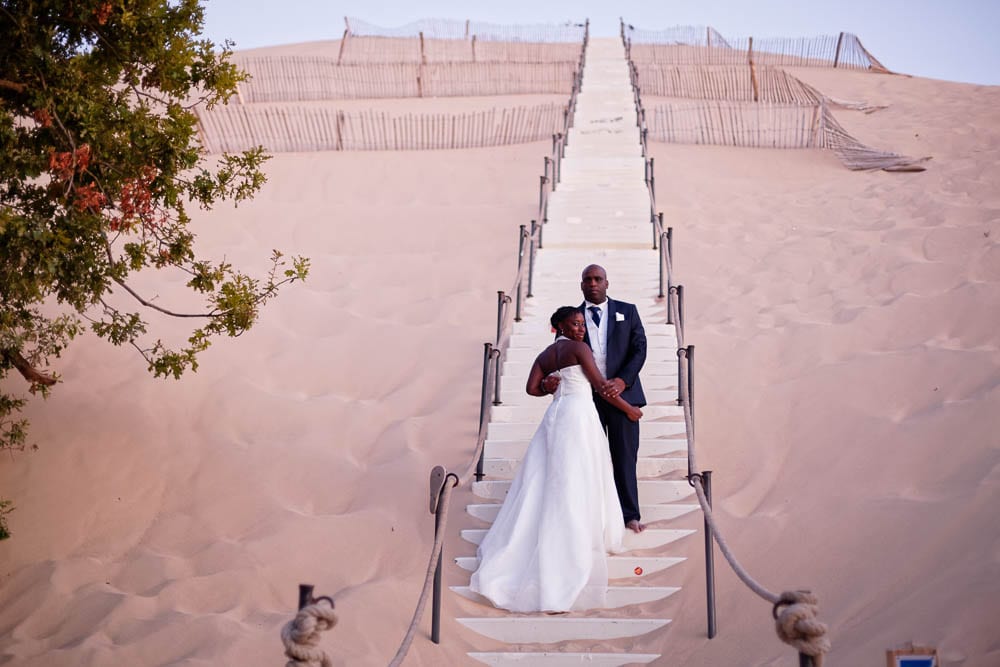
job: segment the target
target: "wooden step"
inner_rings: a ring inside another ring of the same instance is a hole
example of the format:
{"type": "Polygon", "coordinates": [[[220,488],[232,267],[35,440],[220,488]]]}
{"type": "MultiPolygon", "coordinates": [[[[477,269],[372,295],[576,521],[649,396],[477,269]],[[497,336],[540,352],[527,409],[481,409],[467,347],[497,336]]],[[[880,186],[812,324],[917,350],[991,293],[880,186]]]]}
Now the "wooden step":
{"type": "MultiPolygon", "coordinates": [[[[639,452],[642,456],[649,457],[669,456],[674,457],[686,457],[687,444],[686,439],[682,438],[646,438],[640,439],[639,452]]],[[[488,439],[485,444],[485,457],[490,458],[523,458],[530,441],[529,437],[509,440],[488,439]]]]}
{"type": "MultiPolygon", "coordinates": [[[[487,437],[491,440],[495,439],[500,440],[530,439],[538,428],[538,419],[533,421],[511,422],[491,422],[488,426],[487,437]]],[[[685,434],[686,430],[684,421],[647,421],[643,419],[639,421],[641,435],[646,438],[658,438],[685,434]]]]}
{"type": "MultiPolygon", "coordinates": [[[[518,405],[509,405],[503,404],[491,407],[490,418],[492,422],[532,422],[537,424],[545,413],[551,403],[551,398],[545,397],[535,397],[534,402],[518,405]]],[[[649,404],[643,408],[643,422],[669,418],[680,418],[684,416],[683,407],[675,404],[671,405],[657,405],[649,404]]]]}
{"type": "Polygon", "coordinates": [[[469,656],[481,663],[494,666],[517,665],[521,667],[573,667],[577,665],[586,665],[590,667],[617,667],[634,664],[646,664],[660,657],[660,654],[616,653],[608,653],[512,652],[498,652],[494,653],[470,652],[469,656]]]}
{"type": "MultiPolygon", "coordinates": [[[[641,479],[660,477],[669,473],[687,469],[687,456],[683,458],[675,457],[641,457],[637,458],[636,471],[637,477],[641,479]]],[[[485,458],[484,462],[483,471],[486,476],[495,479],[513,479],[522,461],[518,458],[485,458]]]]}
{"type": "MultiPolygon", "coordinates": [[[[609,579],[626,579],[637,580],[662,571],[686,560],[682,557],[649,557],[627,556],[608,556],[609,579]]],[[[461,556],[454,559],[455,563],[463,569],[472,572],[478,568],[479,560],[477,556],[461,556]]]]}
{"type": "MultiPolygon", "coordinates": [[[[525,405],[536,403],[541,399],[547,405],[549,399],[545,399],[527,394],[522,383],[510,383],[509,385],[502,380],[501,389],[501,404],[506,406],[525,405]]],[[[643,389],[649,406],[664,405],[676,405],[677,390],[675,377],[670,381],[665,381],[660,384],[668,384],[672,385],[664,388],[653,388],[646,386],[646,378],[642,378],[643,389]]]]}
{"type": "Polygon", "coordinates": [[[516,644],[539,643],[551,643],[574,640],[586,640],[597,641],[640,636],[666,626],[671,619],[599,618],[568,618],[557,616],[540,614],[536,616],[514,616],[455,619],[460,623],[477,633],[499,641],[516,644]]]}
{"type": "MultiPolygon", "coordinates": [[[[606,609],[615,609],[632,605],[642,604],[667,598],[681,589],[677,587],[628,586],[609,586],[606,595],[606,609]]],[[[469,586],[451,586],[451,590],[457,594],[472,601],[492,607],[492,603],[486,598],[472,591],[469,586]]]]}
{"type": "MultiPolygon", "coordinates": [[[[638,534],[626,529],[623,541],[623,547],[628,551],[632,551],[659,548],[688,536],[698,531],[686,529],[657,529],[650,528],[638,534]]],[[[460,531],[461,539],[478,546],[486,535],[488,529],[465,529],[460,531]]]]}
{"type": "MultiPolygon", "coordinates": [[[[650,505],[640,504],[641,519],[646,523],[651,523],[675,519],[685,515],[699,508],[698,504],[671,503],[667,504],[650,505]]],[[[481,504],[471,504],[467,506],[467,511],[471,516],[491,524],[495,519],[501,505],[500,503],[485,503],[481,504]]]]}
{"type": "MultiPolygon", "coordinates": [[[[683,480],[656,481],[638,480],[638,491],[640,503],[654,505],[675,502],[692,496],[695,492],[688,482],[683,480]]],[[[485,480],[472,483],[473,494],[480,498],[495,500],[501,500],[506,496],[511,484],[511,480],[485,480]]]]}

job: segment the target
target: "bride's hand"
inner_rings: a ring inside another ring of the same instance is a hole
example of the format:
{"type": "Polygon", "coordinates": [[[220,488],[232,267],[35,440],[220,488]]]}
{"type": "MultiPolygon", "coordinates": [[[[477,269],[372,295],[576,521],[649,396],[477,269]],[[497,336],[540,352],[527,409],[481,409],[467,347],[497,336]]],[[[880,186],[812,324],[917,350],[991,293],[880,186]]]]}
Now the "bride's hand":
{"type": "Polygon", "coordinates": [[[642,411],[638,408],[633,406],[626,412],[627,417],[632,421],[636,422],[640,420],[643,415],[642,411]]]}

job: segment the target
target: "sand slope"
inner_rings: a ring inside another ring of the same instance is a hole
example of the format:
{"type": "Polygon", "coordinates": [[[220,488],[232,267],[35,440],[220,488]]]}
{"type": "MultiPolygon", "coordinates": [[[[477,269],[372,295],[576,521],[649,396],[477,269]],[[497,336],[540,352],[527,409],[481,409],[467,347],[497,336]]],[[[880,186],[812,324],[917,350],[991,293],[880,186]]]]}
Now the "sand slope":
{"type": "MultiPolygon", "coordinates": [[[[432,538],[425,479],[432,465],[465,466],[477,421],[481,344],[493,335],[496,295],[513,277],[516,227],[532,216],[545,143],[496,149],[424,153],[288,154],[270,162],[271,183],[255,203],[198,217],[203,244],[213,254],[262,267],[272,247],[313,257],[310,282],[287,290],[243,340],[221,342],[205,355],[198,373],[178,383],[151,381],[137,355],[85,337],[59,363],[65,381],[48,403],[34,402],[28,411],[40,449],[0,463],[0,489],[20,506],[10,521],[15,538],[0,544],[0,665],[282,664],[278,628],[292,615],[299,581],[336,597],[341,621],[324,642],[338,665],[383,665],[391,658],[413,610],[432,538]]],[[[838,113],[842,124],[862,140],[902,153],[935,156],[926,174],[851,173],[827,153],[655,145],[658,200],[676,231],[677,273],[687,290],[688,340],[696,345],[700,464],[714,470],[719,518],[740,558],[770,588],[813,586],[835,641],[831,665],[880,665],[884,649],[909,640],[937,644],[947,665],[1000,665],[995,626],[1000,609],[996,508],[1000,495],[1000,194],[1000,89],[858,73],[803,71],[795,73],[830,95],[892,105],[875,115],[838,113]]],[[[772,636],[769,611],[719,561],[719,638],[705,640],[700,538],[687,543],[691,562],[664,575],[662,585],[685,583],[683,594],[632,611],[673,616],[671,629],[634,642],[635,651],[664,652],[664,665],[794,665],[795,656],[772,636]]],[[[448,595],[442,646],[418,636],[409,665],[465,664],[464,651],[491,646],[451,621],[467,603],[448,595]]],[[[460,583],[463,574],[449,565],[445,583],[460,583]]],[[[156,288],[165,300],[178,290],[171,282],[156,288]]],[[[469,501],[463,490],[453,499],[456,514],[469,501]]],[[[466,553],[453,533],[447,554],[466,553]]]]}

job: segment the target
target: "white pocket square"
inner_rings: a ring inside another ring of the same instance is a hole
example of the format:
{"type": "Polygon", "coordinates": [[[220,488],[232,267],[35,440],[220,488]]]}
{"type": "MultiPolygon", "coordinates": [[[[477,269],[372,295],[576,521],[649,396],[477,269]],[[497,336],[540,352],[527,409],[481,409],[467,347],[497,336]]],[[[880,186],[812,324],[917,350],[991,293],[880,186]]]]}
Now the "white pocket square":
{"type": "Polygon", "coordinates": [[[615,314],[615,318],[617,322],[624,321],[626,319],[623,313],[617,312],[615,314]]]}

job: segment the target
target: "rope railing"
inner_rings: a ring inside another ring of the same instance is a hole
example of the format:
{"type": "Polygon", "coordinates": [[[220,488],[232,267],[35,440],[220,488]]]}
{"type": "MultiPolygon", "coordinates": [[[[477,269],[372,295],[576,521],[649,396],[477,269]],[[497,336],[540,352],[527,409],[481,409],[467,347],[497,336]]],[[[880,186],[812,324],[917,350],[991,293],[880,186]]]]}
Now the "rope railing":
{"type": "Polygon", "coordinates": [[[513,322],[520,321],[523,298],[530,295],[535,252],[542,244],[542,231],[547,220],[548,198],[559,182],[568,133],[572,126],[578,92],[582,84],[582,74],[589,37],[589,21],[585,24],[578,71],[564,118],[562,132],[553,135],[552,152],[544,161],[545,172],[540,179],[539,208],[530,228],[520,224],[518,232],[518,266],[510,292],[498,292],[498,321],[495,343],[484,343],[483,373],[481,389],[480,416],[475,446],[469,462],[461,474],[449,473],[443,466],[435,466],[430,477],[431,511],[435,516],[435,536],[424,582],[413,616],[398,650],[390,663],[390,667],[401,665],[409,650],[426,607],[429,596],[433,595],[433,607],[431,640],[440,643],[440,612],[443,541],[446,530],[450,497],[453,490],[483,477],[483,457],[489,422],[488,415],[491,392],[493,405],[500,405],[500,369],[513,332],[513,322]]]}
{"type": "MultiPolygon", "coordinates": [[[[646,157],[645,177],[650,197],[654,243],[653,248],[659,250],[659,297],[666,297],[667,324],[674,324],[677,341],[678,379],[678,405],[683,407],[688,455],[688,481],[694,489],[704,516],[706,539],[706,580],[708,607],[708,635],[710,639],[716,635],[713,543],[717,543],[726,560],[737,576],[750,590],[772,605],[772,613],[779,638],[799,651],[799,667],[822,667],[823,658],[831,647],[825,624],[816,620],[818,613],[818,599],[809,591],[799,590],[774,593],[755,580],[738,560],[720,530],[711,507],[711,470],[701,471],[697,464],[695,444],[694,377],[693,369],[694,345],[685,345],[683,303],[683,286],[674,284],[673,259],[673,228],[663,228],[663,214],[656,212],[655,183],[652,158],[646,157]]],[[[646,154],[645,117],[634,63],[629,60],[637,117],[644,158],[646,154]]],[[[625,28],[622,24],[622,38],[628,55],[629,43],[625,38],[625,28]]]]}

